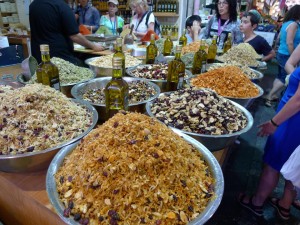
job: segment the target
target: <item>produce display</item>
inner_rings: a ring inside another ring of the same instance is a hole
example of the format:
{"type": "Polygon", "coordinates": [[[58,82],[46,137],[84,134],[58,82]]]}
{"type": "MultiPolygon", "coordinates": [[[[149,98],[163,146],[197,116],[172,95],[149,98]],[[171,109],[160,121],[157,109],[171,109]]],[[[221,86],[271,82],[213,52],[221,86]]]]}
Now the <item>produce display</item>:
{"type": "MultiPolygon", "coordinates": [[[[149,99],[155,95],[156,94],[156,90],[152,86],[145,82],[138,80],[140,81],[136,81],[128,82],[129,88],[129,104],[133,104],[145,101],[149,99]]],[[[100,88],[98,89],[91,89],[82,94],[82,99],[90,102],[94,104],[105,104],[105,97],[104,88],[100,88]]]]}
{"type": "MultiPolygon", "coordinates": [[[[188,53],[194,53],[198,51],[200,47],[201,41],[202,40],[197,40],[199,41],[195,41],[183,47],[182,50],[181,54],[184,55],[188,53]]],[[[205,50],[207,54],[208,51],[208,47],[209,47],[207,43],[206,44],[206,48],[205,50]]]]}
{"type": "MultiPolygon", "coordinates": [[[[77,83],[94,78],[94,74],[90,69],[82,67],[77,66],[71,63],[60,58],[54,57],[52,59],[51,57],[51,62],[55,64],[58,68],[59,70],[59,74],[60,84],[63,85],[67,85],[77,83]]],[[[36,83],[37,81],[37,77],[35,73],[29,82],[28,80],[28,83],[36,83]]]]}
{"type": "Polygon", "coordinates": [[[49,148],[57,146],[78,136],[91,126],[92,122],[90,113],[83,107],[73,102],[61,93],[50,87],[39,84],[29,84],[24,87],[17,89],[0,88],[0,139],[0,155],[13,155],[31,152],[41,151],[49,148]]]}
{"type": "MultiPolygon", "coordinates": [[[[159,54],[160,53],[163,53],[164,51],[164,41],[167,39],[163,38],[161,38],[157,40],[156,39],[155,43],[158,49],[159,54]]],[[[177,46],[173,45],[172,52],[172,53],[170,54],[175,55],[176,47],[177,46]]]]}
{"type": "Polygon", "coordinates": [[[220,95],[225,97],[242,98],[252,98],[258,96],[259,90],[243,72],[240,68],[233,66],[225,66],[227,67],[222,67],[199,75],[191,79],[191,85],[195,87],[202,88],[209,88],[215,91],[220,95]]]}
{"type": "MultiPolygon", "coordinates": [[[[95,59],[89,63],[90,65],[98,67],[107,68],[112,68],[112,62],[113,54],[109,54],[111,55],[102,56],[95,59]]],[[[135,66],[141,64],[142,61],[134,57],[129,54],[125,54],[125,68],[135,66]]]]}
{"type": "Polygon", "coordinates": [[[234,62],[226,63],[217,63],[211,64],[207,70],[209,71],[219,68],[229,66],[233,66],[237,67],[241,69],[245,75],[247,75],[249,79],[255,79],[259,77],[260,76],[248,67],[248,66],[237,63],[233,61],[234,62]]]}
{"type": "Polygon", "coordinates": [[[187,53],[181,56],[181,60],[185,63],[186,68],[192,68],[194,59],[195,52],[189,52],[191,53],[187,53]]]}
{"type": "Polygon", "coordinates": [[[123,112],[125,114],[119,113],[102,125],[90,132],[83,140],[65,159],[55,175],[56,184],[59,197],[65,208],[64,217],[70,217],[82,224],[164,224],[168,225],[179,224],[186,224],[194,219],[205,210],[209,202],[216,197],[214,193],[214,185],[215,181],[206,162],[202,158],[200,152],[182,138],[157,120],[141,114],[123,112]]]}
{"type": "MultiPolygon", "coordinates": [[[[130,75],[134,76],[135,77],[148,79],[153,80],[167,80],[168,70],[168,64],[154,64],[150,65],[141,65],[132,70],[130,70],[130,75]]],[[[189,75],[185,74],[185,78],[188,78],[188,76],[189,75]]]]}
{"type": "Polygon", "coordinates": [[[212,135],[217,135],[230,134],[242,130],[247,124],[247,119],[244,114],[226,99],[207,89],[202,89],[191,88],[180,90],[166,94],[161,94],[158,98],[154,100],[150,110],[156,118],[167,125],[185,131],[194,133],[212,135]]]}
{"type": "Polygon", "coordinates": [[[231,48],[223,55],[219,57],[216,59],[222,62],[228,63],[235,62],[244,65],[256,67],[259,66],[259,61],[256,60],[262,57],[261,56],[257,54],[253,47],[250,44],[246,43],[241,43],[231,48]]]}

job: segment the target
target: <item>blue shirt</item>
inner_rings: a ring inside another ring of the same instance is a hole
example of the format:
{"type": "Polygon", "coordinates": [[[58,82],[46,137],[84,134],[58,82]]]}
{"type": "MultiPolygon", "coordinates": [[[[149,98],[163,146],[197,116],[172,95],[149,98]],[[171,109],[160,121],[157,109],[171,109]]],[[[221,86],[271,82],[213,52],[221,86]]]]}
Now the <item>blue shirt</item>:
{"type": "MultiPolygon", "coordinates": [[[[287,36],[287,32],[286,30],[290,24],[296,22],[294,21],[288,21],[284,23],[283,22],[280,32],[280,44],[278,50],[278,52],[284,55],[290,55],[288,48],[288,46],[286,42],[287,36]]],[[[300,42],[300,27],[298,23],[298,29],[296,31],[293,43],[294,43],[294,50],[300,42]]]]}
{"type": "Polygon", "coordinates": [[[79,24],[87,25],[90,26],[94,26],[93,31],[96,31],[99,27],[100,18],[100,14],[98,10],[94,7],[90,5],[86,5],[86,6],[82,8],[81,6],[78,7],[76,13],[77,14],[79,15],[79,24]]]}

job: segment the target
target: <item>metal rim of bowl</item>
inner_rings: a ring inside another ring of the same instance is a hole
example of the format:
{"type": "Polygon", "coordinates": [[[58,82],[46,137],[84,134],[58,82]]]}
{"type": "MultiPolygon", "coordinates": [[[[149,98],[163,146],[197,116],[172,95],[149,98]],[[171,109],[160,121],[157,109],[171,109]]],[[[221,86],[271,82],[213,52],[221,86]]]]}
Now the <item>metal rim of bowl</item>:
{"type": "Polygon", "coordinates": [[[91,104],[87,103],[84,101],[76,99],[70,99],[76,103],[78,103],[82,106],[86,107],[92,114],[92,117],[93,121],[90,127],[78,136],[57,146],[35,152],[25,153],[13,155],[0,155],[0,160],[9,159],[26,157],[30,157],[36,155],[45,153],[58,149],[62,148],[71,144],[79,140],[85,136],[94,128],[97,123],[98,119],[98,114],[96,110],[91,104]]]}
{"type": "MultiPolygon", "coordinates": [[[[201,225],[208,221],[211,217],[216,211],[220,204],[223,196],[224,190],[224,179],[223,175],[222,170],[219,163],[211,152],[202,144],[200,142],[178,130],[172,130],[177,134],[182,137],[188,142],[194,146],[202,155],[205,161],[209,163],[210,170],[213,175],[215,179],[215,198],[209,202],[206,208],[200,215],[202,217],[199,217],[190,222],[189,225],[201,225]]],[[[71,217],[67,218],[63,216],[63,211],[65,207],[63,205],[60,201],[57,190],[54,176],[58,170],[61,166],[66,156],[72,152],[79,142],[77,142],[65,147],[55,155],[48,168],[46,176],[46,190],[50,201],[55,210],[61,219],[65,222],[72,225],[80,225],[71,217]]]]}
{"type": "MultiPolygon", "coordinates": [[[[74,98],[79,99],[83,101],[87,102],[92,105],[98,106],[105,107],[105,104],[98,104],[87,101],[82,99],[82,96],[77,94],[80,89],[85,86],[99,80],[101,81],[104,80],[111,80],[111,77],[100,77],[88,81],[84,83],[75,85],[71,90],[71,93],[74,98]]],[[[129,104],[129,106],[134,106],[144,104],[148,102],[149,101],[151,101],[158,97],[160,93],[160,89],[159,86],[152,82],[146,79],[133,77],[123,77],[123,78],[126,82],[130,82],[127,80],[136,81],[143,81],[151,86],[155,89],[156,93],[156,94],[151,97],[147,100],[140,102],[129,104]]]]}
{"type": "MultiPolygon", "coordinates": [[[[237,97],[225,96],[219,95],[221,96],[228,99],[228,98],[233,99],[239,99],[243,100],[250,99],[248,100],[253,99],[255,99],[261,97],[263,95],[264,91],[260,86],[254,83],[252,83],[259,91],[258,95],[253,97],[245,98],[237,97]]],[[[196,86],[192,86],[190,81],[193,77],[187,80],[186,81],[186,82],[190,87],[194,87],[196,86]]],[[[201,74],[200,75],[201,77],[201,74]]]]}
{"type": "MultiPolygon", "coordinates": [[[[59,86],[63,87],[72,86],[78,84],[83,83],[95,78],[96,76],[95,72],[94,74],[93,72],[93,77],[89,78],[85,80],[80,81],[76,83],[72,83],[61,85],[59,86]]],[[[22,79],[23,75],[22,73],[21,73],[17,75],[17,81],[25,85],[29,84],[27,83],[22,79]]]]}
{"type": "MultiPolygon", "coordinates": [[[[127,74],[131,77],[137,78],[139,77],[134,76],[132,72],[134,70],[138,67],[143,67],[152,66],[152,64],[142,64],[140,65],[139,65],[127,68],[126,71],[127,74]]],[[[141,78],[149,81],[160,83],[158,82],[163,83],[168,82],[165,80],[158,79],[160,80],[153,79],[141,78]]],[[[183,79],[185,80],[185,81],[193,77],[192,73],[189,70],[185,69],[185,73],[186,73],[188,77],[183,79]]]]}
{"type": "MultiPolygon", "coordinates": [[[[229,134],[214,135],[210,135],[195,133],[182,130],[179,129],[171,126],[168,126],[175,130],[178,130],[185,134],[202,137],[215,138],[225,138],[234,136],[238,136],[250,130],[253,125],[253,118],[250,112],[245,108],[239,104],[229,99],[225,99],[228,101],[232,104],[238,109],[246,116],[247,120],[247,125],[241,130],[240,131],[229,134]]],[[[146,107],[146,111],[149,116],[156,119],[162,123],[164,123],[163,122],[157,119],[151,111],[151,106],[153,105],[153,101],[149,102],[147,102],[146,107]]],[[[165,95],[169,95],[174,92],[165,92],[163,93],[162,93],[158,96],[165,95]]]]}

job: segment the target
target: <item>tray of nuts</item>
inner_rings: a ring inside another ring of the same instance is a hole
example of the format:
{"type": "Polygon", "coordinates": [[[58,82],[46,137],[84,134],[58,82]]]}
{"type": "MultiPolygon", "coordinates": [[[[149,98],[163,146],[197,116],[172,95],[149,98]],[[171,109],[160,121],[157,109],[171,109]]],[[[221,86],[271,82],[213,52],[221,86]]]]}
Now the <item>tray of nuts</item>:
{"type": "Polygon", "coordinates": [[[187,89],[184,89],[173,92],[167,92],[163,93],[155,100],[147,103],[146,108],[148,115],[157,119],[174,129],[178,129],[198,140],[211,151],[215,151],[223,149],[231,145],[239,135],[248,131],[253,126],[253,118],[249,112],[245,108],[234,102],[218,95],[213,91],[209,89],[200,89],[191,88],[187,89]]]}
{"type": "MultiPolygon", "coordinates": [[[[93,105],[97,109],[99,117],[99,122],[105,121],[105,96],[104,91],[106,84],[112,79],[109,77],[101,77],[103,78],[98,78],[91,80],[87,82],[76,85],[72,88],[71,93],[76,99],[80,99],[93,105]]],[[[135,112],[139,112],[143,113],[147,111],[145,108],[146,102],[153,100],[159,96],[160,92],[159,87],[155,84],[144,79],[140,78],[124,77],[123,79],[128,83],[129,87],[129,111],[135,112]]]]}
{"type": "MultiPolygon", "coordinates": [[[[168,64],[143,64],[145,65],[140,65],[133,67],[127,68],[126,72],[129,76],[134,77],[143,78],[148,80],[156,84],[160,87],[162,93],[166,91],[167,78],[168,70],[168,64]]],[[[189,70],[185,70],[185,75],[184,79],[185,81],[191,78],[192,74],[189,70]]]]}

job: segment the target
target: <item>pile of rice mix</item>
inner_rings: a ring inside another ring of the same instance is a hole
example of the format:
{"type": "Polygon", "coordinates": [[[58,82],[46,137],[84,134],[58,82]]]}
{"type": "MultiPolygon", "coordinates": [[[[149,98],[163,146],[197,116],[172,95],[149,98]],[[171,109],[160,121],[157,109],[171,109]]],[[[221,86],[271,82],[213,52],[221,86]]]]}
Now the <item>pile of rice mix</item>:
{"type": "Polygon", "coordinates": [[[214,197],[214,185],[215,181],[211,174],[210,169],[198,150],[157,120],[141,114],[124,112],[119,113],[102,125],[87,135],[83,140],[65,159],[55,176],[59,197],[65,206],[64,217],[73,216],[74,220],[82,224],[186,224],[196,218],[207,206],[214,197]]]}

